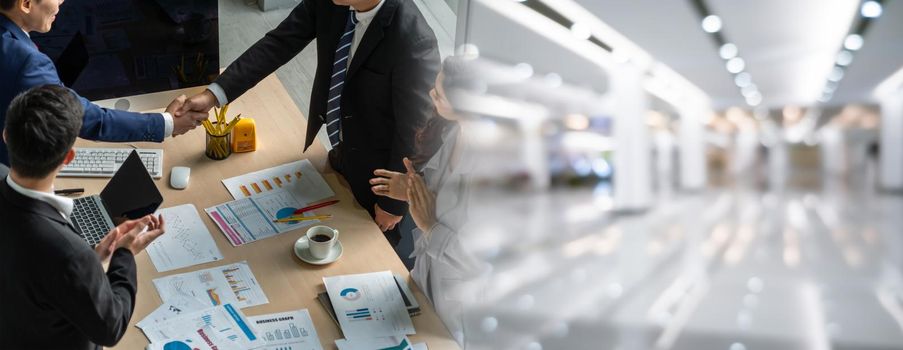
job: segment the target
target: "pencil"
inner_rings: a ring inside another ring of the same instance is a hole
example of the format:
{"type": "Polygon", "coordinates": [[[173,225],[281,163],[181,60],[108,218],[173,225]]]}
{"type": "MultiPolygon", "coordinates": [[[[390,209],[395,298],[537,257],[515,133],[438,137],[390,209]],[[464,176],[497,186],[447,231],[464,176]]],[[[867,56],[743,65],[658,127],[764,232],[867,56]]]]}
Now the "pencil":
{"type": "Polygon", "coordinates": [[[320,216],[298,217],[290,217],[281,219],[273,220],[273,222],[280,223],[286,223],[291,222],[302,221],[315,220],[328,219],[332,218],[332,215],[318,215],[320,216]]]}
{"type": "Polygon", "coordinates": [[[293,213],[294,215],[301,214],[308,211],[324,207],[335,204],[339,202],[339,200],[332,200],[325,202],[321,203],[312,205],[299,209],[295,210],[293,213]]]}

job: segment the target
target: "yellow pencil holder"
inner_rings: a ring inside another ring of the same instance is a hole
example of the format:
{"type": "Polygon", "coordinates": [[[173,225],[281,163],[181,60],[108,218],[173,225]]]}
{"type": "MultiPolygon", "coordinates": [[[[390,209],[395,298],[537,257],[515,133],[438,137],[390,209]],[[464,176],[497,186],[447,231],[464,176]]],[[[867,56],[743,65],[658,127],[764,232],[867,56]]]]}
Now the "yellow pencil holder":
{"type": "MultiPolygon", "coordinates": [[[[227,158],[232,154],[231,139],[231,133],[227,133],[224,135],[217,135],[211,134],[209,130],[206,133],[206,148],[205,153],[208,158],[215,160],[222,160],[227,158]]],[[[218,123],[214,122],[212,123],[214,126],[218,123]]]]}

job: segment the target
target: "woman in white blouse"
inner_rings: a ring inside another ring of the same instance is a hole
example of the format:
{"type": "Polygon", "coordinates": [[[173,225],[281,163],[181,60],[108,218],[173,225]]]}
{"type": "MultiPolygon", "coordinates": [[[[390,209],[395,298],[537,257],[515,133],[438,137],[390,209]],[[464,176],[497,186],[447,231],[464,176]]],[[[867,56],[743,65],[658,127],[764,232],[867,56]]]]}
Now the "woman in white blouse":
{"type": "Polygon", "coordinates": [[[370,181],[374,193],[409,202],[410,214],[417,226],[413,233],[415,245],[412,257],[416,258],[414,267],[411,273],[414,280],[430,300],[440,317],[459,344],[463,344],[463,325],[462,319],[464,304],[461,290],[464,282],[476,273],[478,264],[474,258],[463,249],[457,233],[466,221],[469,195],[466,177],[472,167],[462,126],[446,95],[446,91],[471,84],[470,75],[465,73],[467,62],[457,57],[449,57],[443,63],[434,88],[430,93],[436,109],[435,114],[417,136],[417,156],[404,160],[408,173],[401,173],[380,169],[373,172],[377,176],[370,181]]]}

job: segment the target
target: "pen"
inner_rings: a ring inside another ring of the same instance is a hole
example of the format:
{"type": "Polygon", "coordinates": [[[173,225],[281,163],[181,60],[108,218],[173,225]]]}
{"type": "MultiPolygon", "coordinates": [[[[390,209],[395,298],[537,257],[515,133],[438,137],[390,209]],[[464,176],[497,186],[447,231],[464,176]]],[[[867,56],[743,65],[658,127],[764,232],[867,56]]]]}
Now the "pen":
{"type": "Polygon", "coordinates": [[[325,219],[329,219],[333,216],[331,215],[318,215],[320,216],[298,217],[292,217],[274,220],[273,221],[273,222],[280,223],[284,223],[300,221],[315,220],[325,219]]]}
{"type": "Polygon", "coordinates": [[[300,209],[294,210],[293,215],[297,214],[301,214],[308,211],[324,207],[335,204],[339,202],[339,200],[333,200],[321,203],[312,205],[300,209]]]}
{"type": "Polygon", "coordinates": [[[53,192],[57,195],[70,195],[82,193],[84,192],[84,188],[71,188],[73,189],[68,189],[56,190],[53,192]]]}

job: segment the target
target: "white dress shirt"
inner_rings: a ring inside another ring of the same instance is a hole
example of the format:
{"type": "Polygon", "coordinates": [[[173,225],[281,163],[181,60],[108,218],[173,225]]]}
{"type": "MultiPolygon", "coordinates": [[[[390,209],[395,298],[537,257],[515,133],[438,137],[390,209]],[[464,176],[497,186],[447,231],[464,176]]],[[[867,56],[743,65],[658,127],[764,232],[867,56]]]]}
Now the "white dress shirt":
{"type": "Polygon", "coordinates": [[[465,307],[474,300],[468,291],[467,285],[473,285],[474,276],[479,274],[483,264],[467,250],[462,242],[459,232],[466,231],[471,189],[466,178],[472,173],[474,166],[471,149],[463,134],[459,133],[460,126],[455,126],[443,136],[443,144],[433,157],[423,166],[424,178],[429,191],[435,194],[435,210],[437,222],[425,234],[418,228],[413,229],[414,247],[411,257],[416,258],[411,277],[429,299],[438,315],[456,341],[463,347],[464,343],[465,325],[463,321],[465,307]],[[457,147],[461,156],[456,166],[452,167],[452,152],[457,147]]]}
{"type": "Polygon", "coordinates": [[[8,185],[15,191],[27,197],[48,203],[57,210],[64,219],[68,221],[73,209],[73,200],[69,198],[58,196],[52,193],[52,188],[50,193],[32,190],[23,187],[16,183],[11,176],[7,176],[6,180],[8,185]]]}
{"type": "MultiPolygon", "coordinates": [[[[347,62],[349,67],[353,59],[355,53],[370,24],[377,14],[385,2],[385,0],[380,0],[380,2],[371,10],[365,12],[355,11],[355,15],[358,22],[355,27],[355,31],[347,62]]],[[[230,102],[224,91],[217,83],[213,83],[208,86],[207,90],[211,91],[216,98],[219,106],[222,106],[230,102]]]]}

